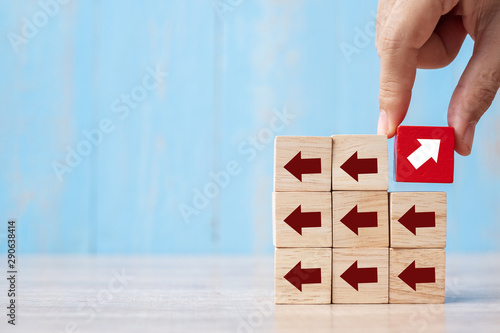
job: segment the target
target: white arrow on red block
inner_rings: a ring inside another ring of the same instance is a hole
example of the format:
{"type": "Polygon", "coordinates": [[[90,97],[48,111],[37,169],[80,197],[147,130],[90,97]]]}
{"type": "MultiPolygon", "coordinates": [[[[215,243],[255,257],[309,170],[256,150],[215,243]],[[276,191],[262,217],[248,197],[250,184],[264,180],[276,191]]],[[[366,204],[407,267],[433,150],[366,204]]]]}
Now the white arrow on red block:
{"type": "Polygon", "coordinates": [[[421,146],[408,156],[408,159],[415,169],[419,169],[425,162],[432,158],[437,164],[438,159],[440,144],[440,139],[417,139],[421,146]]]}

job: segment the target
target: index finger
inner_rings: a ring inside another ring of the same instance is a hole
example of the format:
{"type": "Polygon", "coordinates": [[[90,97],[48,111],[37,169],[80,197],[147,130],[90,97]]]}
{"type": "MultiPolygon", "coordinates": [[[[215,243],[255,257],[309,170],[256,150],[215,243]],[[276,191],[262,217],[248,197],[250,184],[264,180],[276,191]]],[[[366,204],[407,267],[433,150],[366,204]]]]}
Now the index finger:
{"type": "Polygon", "coordinates": [[[381,65],[379,99],[381,114],[379,125],[379,134],[386,134],[389,138],[394,135],[397,127],[403,120],[407,112],[411,98],[411,93],[415,79],[419,50],[431,36],[441,16],[447,13],[456,6],[459,0],[421,0],[417,1],[407,0],[399,0],[394,6],[381,33],[378,43],[381,65]]]}

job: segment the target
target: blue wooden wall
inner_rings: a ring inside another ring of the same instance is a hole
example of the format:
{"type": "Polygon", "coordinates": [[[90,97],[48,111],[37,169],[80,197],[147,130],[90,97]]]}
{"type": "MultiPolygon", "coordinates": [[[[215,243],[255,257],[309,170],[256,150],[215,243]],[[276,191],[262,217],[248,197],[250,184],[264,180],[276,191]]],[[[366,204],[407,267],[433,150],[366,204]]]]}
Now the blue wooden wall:
{"type": "MultiPolygon", "coordinates": [[[[274,135],[329,135],[336,133],[375,133],[377,121],[379,60],[373,45],[376,1],[160,0],[151,1],[127,0],[94,1],[72,0],[0,1],[0,242],[5,242],[7,218],[18,218],[19,250],[29,253],[272,253],[271,202],[274,135]]],[[[391,190],[447,190],[449,198],[448,251],[462,252],[500,250],[500,134],[500,107],[498,99],[478,126],[473,154],[466,158],[457,156],[454,185],[390,184],[391,190]]],[[[457,60],[446,69],[419,72],[406,125],[446,125],[446,109],[454,87],[473,49],[469,38],[457,60]]]]}

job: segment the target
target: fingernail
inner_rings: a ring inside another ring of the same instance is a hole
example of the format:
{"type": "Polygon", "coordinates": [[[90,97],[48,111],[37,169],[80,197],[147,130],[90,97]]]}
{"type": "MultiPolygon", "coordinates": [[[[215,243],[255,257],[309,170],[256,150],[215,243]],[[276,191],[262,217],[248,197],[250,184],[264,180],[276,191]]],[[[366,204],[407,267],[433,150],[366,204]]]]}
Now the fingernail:
{"type": "Polygon", "coordinates": [[[384,110],[380,110],[380,113],[378,123],[377,133],[380,135],[387,135],[388,129],[388,121],[387,114],[384,110]]]}
{"type": "Polygon", "coordinates": [[[476,122],[472,122],[467,125],[467,126],[464,133],[463,140],[464,144],[468,147],[469,152],[471,152],[472,148],[475,130],[476,124],[476,122]]]}

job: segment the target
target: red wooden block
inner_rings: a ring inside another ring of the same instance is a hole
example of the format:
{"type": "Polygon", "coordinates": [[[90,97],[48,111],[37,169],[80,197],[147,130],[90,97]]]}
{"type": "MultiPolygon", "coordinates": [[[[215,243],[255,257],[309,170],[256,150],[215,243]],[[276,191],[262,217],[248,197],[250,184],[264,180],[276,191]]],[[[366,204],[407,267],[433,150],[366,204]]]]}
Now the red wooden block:
{"type": "Polygon", "coordinates": [[[397,130],[397,136],[395,140],[395,145],[396,181],[401,182],[444,183],[452,183],[454,171],[454,128],[448,127],[399,126],[397,130]]]}

